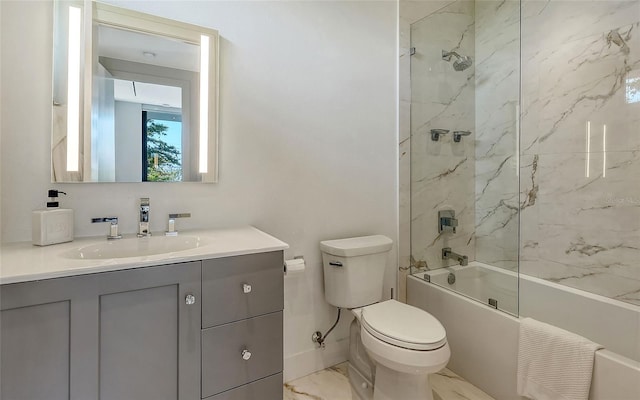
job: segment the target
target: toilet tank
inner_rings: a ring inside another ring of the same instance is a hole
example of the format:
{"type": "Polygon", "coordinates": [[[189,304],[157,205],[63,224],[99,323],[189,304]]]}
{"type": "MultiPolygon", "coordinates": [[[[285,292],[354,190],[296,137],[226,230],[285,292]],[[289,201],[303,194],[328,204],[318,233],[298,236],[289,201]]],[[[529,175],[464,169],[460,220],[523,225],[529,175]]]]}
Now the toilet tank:
{"type": "Polygon", "coordinates": [[[323,241],[320,244],[323,262],[325,290],[325,297],[328,303],[340,308],[356,308],[378,302],[383,298],[383,285],[388,253],[392,246],[392,239],[382,235],[369,236],[323,241]]]}

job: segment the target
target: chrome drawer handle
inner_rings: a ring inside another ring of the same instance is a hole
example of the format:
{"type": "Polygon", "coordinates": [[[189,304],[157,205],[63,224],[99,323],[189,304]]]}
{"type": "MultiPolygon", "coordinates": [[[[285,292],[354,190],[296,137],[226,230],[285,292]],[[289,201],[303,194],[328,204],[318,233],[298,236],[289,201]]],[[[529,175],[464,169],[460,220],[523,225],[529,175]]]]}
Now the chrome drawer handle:
{"type": "Polygon", "coordinates": [[[194,295],[192,294],[187,294],[185,298],[185,301],[186,305],[192,305],[196,303],[196,299],[194,295]]]}
{"type": "Polygon", "coordinates": [[[338,267],[342,267],[343,266],[342,262],[332,261],[328,263],[330,264],[329,265],[338,267]]]}
{"type": "Polygon", "coordinates": [[[243,283],[243,293],[247,294],[251,292],[252,290],[252,286],[249,284],[245,283],[244,285],[243,283]]]}
{"type": "Polygon", "coordinates": [[[241,354],[242,354],[242,359],[246,361],[250,359],[252,355],[251,352],[246,349],[244,349],[241,354]]]}

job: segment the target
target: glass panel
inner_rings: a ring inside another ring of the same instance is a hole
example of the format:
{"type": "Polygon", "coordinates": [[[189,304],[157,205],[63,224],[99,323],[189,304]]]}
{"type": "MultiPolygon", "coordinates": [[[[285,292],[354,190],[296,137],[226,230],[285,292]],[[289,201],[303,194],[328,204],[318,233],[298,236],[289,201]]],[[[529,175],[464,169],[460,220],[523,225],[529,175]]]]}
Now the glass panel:
{"type": "Polygon", "coordinates": [[[411,25],[411,46],[414,50],[411,60],[411,236],[412,271],[423,277],[426,270],[432,282],[513,314],[518,314],[518,218],[520,210],[518,180],[518,132],[520,61],[520,2],[490,2],[456,1],[443,7],[411,25]]]}
{"type": "Polygon", "coordinates": [[[640,1],[556,1],[543,4],[526,0],[522,10],[522,58],[521,203],[525,204],[521,216],[521,315],[532,317],[582,335],[625,357],[640,361],[640,263],[640,104],[638,95],[640,71],[640,37],[637,32],[640,21],[640,1]]]}

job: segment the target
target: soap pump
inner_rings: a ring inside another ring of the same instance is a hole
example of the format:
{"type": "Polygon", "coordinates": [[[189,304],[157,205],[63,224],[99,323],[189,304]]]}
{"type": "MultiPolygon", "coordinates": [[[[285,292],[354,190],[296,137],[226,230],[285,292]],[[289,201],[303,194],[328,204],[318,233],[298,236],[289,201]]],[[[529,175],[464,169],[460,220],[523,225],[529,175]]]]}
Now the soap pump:
{"type": "Polygon", "coordinates": [[[58,190],[50,189],[48,192],[49,201],[46,202],[47,209],[33,211],[32,218],[32,239],[34,245],[43,246],[65,242],[69,242],[73,240],[73,231],[74,225],[73,210],[59,208],[58,195],[62,194],[66,195],[66,193],[58,190]]]}

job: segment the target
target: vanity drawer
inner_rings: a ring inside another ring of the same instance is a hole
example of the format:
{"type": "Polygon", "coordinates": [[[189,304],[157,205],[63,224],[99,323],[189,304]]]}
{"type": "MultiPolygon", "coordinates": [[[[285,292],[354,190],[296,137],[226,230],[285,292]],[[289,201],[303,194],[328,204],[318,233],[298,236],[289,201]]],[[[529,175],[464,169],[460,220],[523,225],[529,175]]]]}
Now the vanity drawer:
{"type": "Polygon", "coordinates": [[[206,398],[206,400],[282,400],[283,396],[283,377],[282,372],[269,377],[261,379],[243,386],[206,398]]]}
{"type": "Polygon", "coordinates": [[[234,257],[204,260],[202,271],[202,327],[206,328],[243,319],[278,311],[284,309],[283,264],[283,251],[246,255],[234,257]]]}
{"type": "Polygon", "coordinates": [[[265,377],[282,372],[283,368],[283,312],[277,312],[202,330],[202,394],[202,399],[265,377]],[[249,352],[242,356],[245,350],[249,352]]]}

